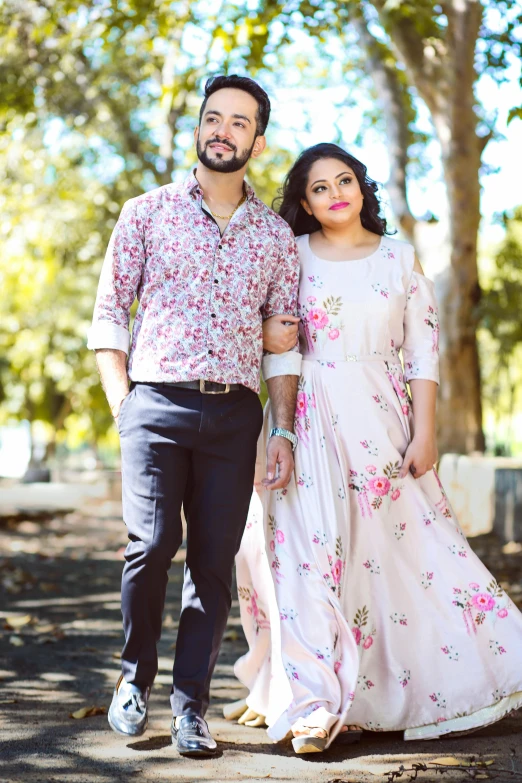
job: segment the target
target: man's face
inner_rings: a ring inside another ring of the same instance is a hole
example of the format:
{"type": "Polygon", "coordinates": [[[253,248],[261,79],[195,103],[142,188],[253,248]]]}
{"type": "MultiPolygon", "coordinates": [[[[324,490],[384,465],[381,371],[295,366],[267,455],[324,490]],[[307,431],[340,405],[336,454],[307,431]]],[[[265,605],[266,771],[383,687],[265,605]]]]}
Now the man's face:
{"type": "Polygon", "coordinates": [[[225,173],[235,172],[245,167],[250,157],[257,157],[265,147],[264,137],[256,136],[256,120],[258,108],[257,102],[250,94],[238,89],[224,88],[211,95],[208,99],[200,125],[195,132],[196,147],[198,158],[203,165],[210,170],[225,173]]]}

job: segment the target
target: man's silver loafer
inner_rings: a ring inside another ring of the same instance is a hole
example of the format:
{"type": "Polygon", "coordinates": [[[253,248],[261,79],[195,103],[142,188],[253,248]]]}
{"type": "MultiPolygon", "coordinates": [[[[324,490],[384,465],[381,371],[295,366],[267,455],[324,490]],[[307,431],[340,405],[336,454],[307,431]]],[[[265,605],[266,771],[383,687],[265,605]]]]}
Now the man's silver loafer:
{"type": "Polygon", "coordinates": [[[142,692],[136,685],[127,683],[121,675],[115,688],[111,705],[108,714],[108,721],[111,727],[116,732],[128,736],[140,736],[146,731],[148,720],[148,701],[150,693],[150,687],[142,692]]]}

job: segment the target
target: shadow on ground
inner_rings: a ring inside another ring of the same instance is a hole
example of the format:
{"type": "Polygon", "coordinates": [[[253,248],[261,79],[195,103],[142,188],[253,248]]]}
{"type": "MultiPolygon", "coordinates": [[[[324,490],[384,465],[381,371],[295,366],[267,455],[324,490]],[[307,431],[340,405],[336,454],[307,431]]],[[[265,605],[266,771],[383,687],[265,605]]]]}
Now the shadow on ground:
{"type": "MultiPolygon", "coordinates": [[[[151,699],[151,719],[146,736],[130,741],[111,733],[104,714],[75,721],[69,714],[83,707],[108,707],[119,671],[119,653],[122,641],[119,595],[125,533],[118,504],[104,503],[54,519],[13,519],[0,530],[0,582],[2,598],[0,609],[0,783],[117,783],[130,780],[222,781],[241,780],[366,782],[391,779],[388,773],[455,754],[463,761],[481,754],[495,764],[476,770],[472,777],[463,767],[446,771],[447,780],[465,780],[482,775],[502,781],[522,779],[522,767],[517,755],[522,744],[522,715],[515,715],[472,736],[459,739],[409,744],[402,742],[400,734],[365,734],[359,746],[333,746],[328,754],[296,758],[289,742],[272,745],[264,732],[227,723],[221,717],[221,705],[244,695],[233,675],[233,662],[247,648],[240,629],[238,607],[234,602],[227,641],[223,644],[212,688],[212,703],[208,717],[222,753],[217,759],[193,761],[179,758],[170,743],[169,693],[182,579],[182,552],[176,560],[170,574],[163,635],[159,647],[159,673],[151,699]]],[[[475,549],[519,604],[522,594],[522,554],[503,550],[493,535],[472,540],[475,549]]],[[[428,770],[417,770],[418,781],[441,780],[432,764],[428,770]]]]}

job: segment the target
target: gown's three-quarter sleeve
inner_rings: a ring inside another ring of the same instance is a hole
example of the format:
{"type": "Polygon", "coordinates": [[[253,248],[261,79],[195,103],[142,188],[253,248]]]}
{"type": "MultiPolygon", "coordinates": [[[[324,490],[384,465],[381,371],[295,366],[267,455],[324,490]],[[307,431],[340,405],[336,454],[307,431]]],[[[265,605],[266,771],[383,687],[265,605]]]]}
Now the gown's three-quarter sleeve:
{"type": "Polygon", "coordinates": [[[438,312],[433,283],[423,275],[413,271],[407,291],[407,300],[404,315],[404,339],[402,347],[405,380],[425,379],[439,383],[439,356],[438,347],[439,329],[438,312]]]}

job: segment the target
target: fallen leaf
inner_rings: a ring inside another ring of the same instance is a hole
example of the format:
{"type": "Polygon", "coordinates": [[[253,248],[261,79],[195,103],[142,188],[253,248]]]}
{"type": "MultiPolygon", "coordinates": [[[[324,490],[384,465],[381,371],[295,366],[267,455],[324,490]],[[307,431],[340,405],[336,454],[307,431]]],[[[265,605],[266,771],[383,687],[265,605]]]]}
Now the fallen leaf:
{"type": "Polygon", "coordinates": [[[469,766],[466,762],[458,759],[452,756],[446,757],[440,757],[428,763],[446,766],[469,766]]]}
{"type": "Polygon", "coordinates": [[[9,643],[14,646],[19,647],[24,646],[25,642],[23,640],[20,636],[13,635],[9,637],[9,643]]]}
{"type": "Polygon", "coordinates": [[[33,619],[31,615],[26,615],[24,616],[15,616],[7,617],[6,621],[9,627],[9,629],[14,630],[19,629],[31,623],[33,619]]]}
{"type": "Polygon", "coordinates": [[[45,582],[41,582],[38,586],[42,591],[47,593],[54,592],[58,592],[60,589],[58,585],[54,583],[45,582]]]}
{"type": "Polygon", "coordinates": [[[54,624],[48,624],[50,623],[46,624],[37,625],[35,629],[37,633],[41,634],[45,634],[52,633],[55,631],[56,627],[54,624]]]}
{"type": "Polygon", "coordinates": [[[105,707],[95,706],[88,707],[84,707],[72,713],[70,713],[69,717],[75,719],[83,719],[89,717],[106,714],[107,711],[105,707]]]}

